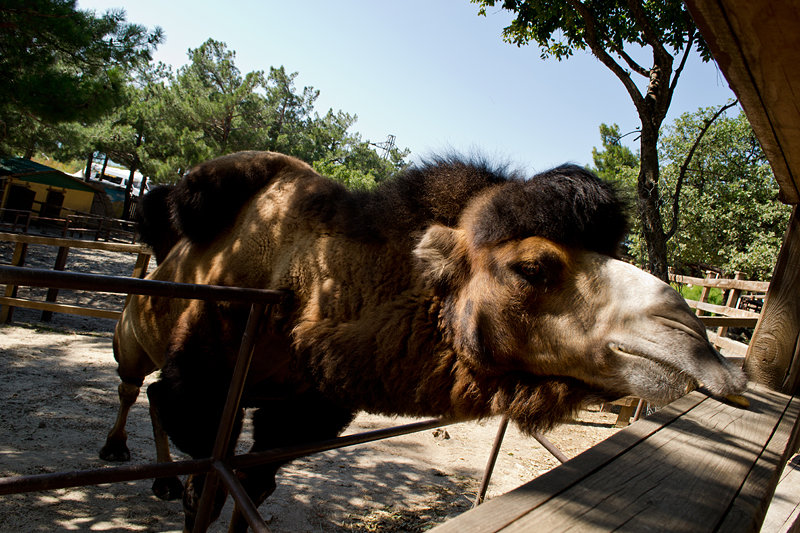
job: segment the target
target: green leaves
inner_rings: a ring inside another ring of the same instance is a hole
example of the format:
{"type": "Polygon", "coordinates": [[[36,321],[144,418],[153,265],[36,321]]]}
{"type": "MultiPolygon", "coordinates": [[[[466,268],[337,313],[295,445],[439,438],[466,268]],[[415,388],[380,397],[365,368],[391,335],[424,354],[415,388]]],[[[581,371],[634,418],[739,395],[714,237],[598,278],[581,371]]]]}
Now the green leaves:
{"type": "Polygon", "coordinates": [[[52,150],[61,136],[74,140],[75,129],[67,125],[73,121],[88,123],[96,121],[127,100],[126,86],[134,69],[149,62],[154,48],[164,38],[160,29],[149,30],[139,25],[125,23],[124,11],[113,10],[99,16],[92,12],[77,10],[75,0],[7,0],[0,3],[0,69],[5,79],[0,86],[0,152],[31,155],[37,150],[52,150]]]}

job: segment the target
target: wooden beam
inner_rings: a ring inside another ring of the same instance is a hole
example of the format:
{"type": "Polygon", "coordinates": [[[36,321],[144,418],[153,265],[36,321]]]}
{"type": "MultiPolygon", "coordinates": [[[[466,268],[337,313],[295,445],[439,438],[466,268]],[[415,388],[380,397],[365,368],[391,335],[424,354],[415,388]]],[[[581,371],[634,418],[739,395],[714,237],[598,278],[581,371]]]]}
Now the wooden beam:
{"type": "Polygon", "coordinates": [[[704,311],[711,312],[731,317],[744,318],[750,318],[759,319],[760,314],[755,312],[721,305],[712,304],[700,301],[686,299],[687,304],[692,308],[704,311]]]}
{"type": "Polygon", "coordinates": [[[700,316],[699,319],[706,327],[735,327],[739,328],[743,327],[748,328],[754,328],[757,324],[759,318],[737,317],[715,316],[700,316]]]}
{"type": "Polygon", "coordinates": [[[735,289],[753,292],[766,292],[769,287],[769,282],[761,281],[730,279],[721,278],[717,279],[713,278],[701,278],[681,275],[671,274],[669,279],[676,283],[718,288],[726,290],[729,289],[735,289]]]}
{"type": "Polygon", "coordinates": [[[764,384],[773,389],[789,393],[793,393],[798,387],[800,374],[800,214],[795,206],[783,243],[760,319],[750,343],[744,367],[750,380],[764,384]]]}
{"type": "Polygon", "coordinates": [[[63,304],[31,300],[13,297],[6,297],[0,296],[0,305],[11,307],[29,308],[43,311],[95,317],[96,318],[106,318],[116,320],[120,319],[121,311],[117,310],[84,307],[67,304],[63,304]]]}

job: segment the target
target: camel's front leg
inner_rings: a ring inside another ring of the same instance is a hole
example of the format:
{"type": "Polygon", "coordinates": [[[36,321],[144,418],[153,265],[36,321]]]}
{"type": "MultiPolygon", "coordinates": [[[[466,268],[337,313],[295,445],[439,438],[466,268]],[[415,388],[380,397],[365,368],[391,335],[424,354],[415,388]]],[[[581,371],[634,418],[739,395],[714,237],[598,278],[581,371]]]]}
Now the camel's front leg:
{"type": "Polygon", "coordinates": [[[118,388],[120,405],[115,423],[109,433],[105,444],[102,448],[99,454],[100,458],[109,461],[126,461],[130,460],[130,452],[127,446],[127,434],[125,427],[129,412],[138,397],[142,381],[137,384],[127,383],[123,381],[118,388]]]}

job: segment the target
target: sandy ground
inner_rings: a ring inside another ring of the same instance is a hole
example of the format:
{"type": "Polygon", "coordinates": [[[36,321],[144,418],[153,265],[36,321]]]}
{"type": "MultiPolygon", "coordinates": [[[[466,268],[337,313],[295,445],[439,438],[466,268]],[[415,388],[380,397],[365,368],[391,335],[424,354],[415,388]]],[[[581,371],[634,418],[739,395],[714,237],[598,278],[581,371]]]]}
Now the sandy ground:
{"type": "MultiPolygon", "coordinates": [[[[428,431],[371,444],[329,452],[298,460],[281,470],[278,490],[259,510],[274,532],[423,531],[471,507],[496,432],[498,420],[449,426],[442,431],[428,431]]],[[[111,349],[113,321],[55,314],[51,323],[41,323],[39,312],[16,309],[13,325],[0,326],[0,476],[46,473],[108,466],[96,455],[116,414],[118,381],[111,349]]],[[[0,497],[0,532],[75,531],[181,531],[183,516],[180,502],[163,502],[151,494],[149,480],[0,497]]],[[[489,490],[489,497],[502,494],[556,466],[558,462],[534,440],[509,427],[489,490]]],[[[546,436],[570,458],[614,433],[614,414],[589,410],[546,436]]],[[[156,460],[146,398],[143,393],[131,413],[128,429],[133,464],[156,460]]],[[[133,255],[73,251],[67,270],[127,275],[132,269],[133,255]]],[[[119,296],[63,293],[59,301],[107,307],[119,306],[119,296]]],[[[411,421],[361,414],[346,432],[357,432],[411,421]]],[[[53,256],[31,249],[28,265],[52,266],[53,256]]],[[[210,531],[223,531],[231,510],[230,499],[221,518],[210,531]]],[[[10,246],[0,246],[0,262],[9,262],[10,246]]],[[[246,449],[249,440],[246,426],[239,448],[246,449]]]]}

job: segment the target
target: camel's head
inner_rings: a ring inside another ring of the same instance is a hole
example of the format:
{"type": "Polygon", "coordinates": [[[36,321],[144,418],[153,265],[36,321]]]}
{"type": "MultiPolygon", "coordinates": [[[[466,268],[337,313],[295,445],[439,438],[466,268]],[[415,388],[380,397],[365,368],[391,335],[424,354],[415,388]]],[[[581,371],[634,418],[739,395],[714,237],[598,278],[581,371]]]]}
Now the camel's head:
{"type": "Polygon", "coordinates": [[[602,395],[635,395],[657,404],[665,404],[701,385],[715,397],[739,393],[746,387],[745,375],[724,359],[708,341],[705,329],[678,293],[657,278],[612,257],[625,228],[621,207],[610,187],[578,167],[564,167],[526,182],[514,182],[493,188],[469,203],[456,227],[430,226],[415,249],[425,279],[445,297],[444,319],[459,356],[481,372],[525,372],[541,376],[575,378],[602,395]]]}

